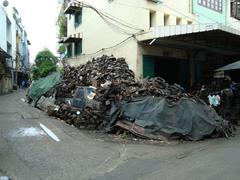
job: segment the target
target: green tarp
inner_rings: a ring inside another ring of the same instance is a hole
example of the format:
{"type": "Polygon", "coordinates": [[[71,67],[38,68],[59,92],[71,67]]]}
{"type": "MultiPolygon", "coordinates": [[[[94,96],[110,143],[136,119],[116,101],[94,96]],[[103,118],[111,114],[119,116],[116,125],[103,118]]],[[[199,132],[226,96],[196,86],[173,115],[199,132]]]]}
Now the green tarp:
{"type": "Polygon", "coordinates": [[[50,75],[44,78],[42,78],[34,82],[32,82],[31,87],[30,85],[29,91],[27,95],[29,98],[36,102],[39,98],[47,92],[57,84],[60,82],[61,78],[61,77],[60,73],[56,72],[55,72],[50,75]]]}

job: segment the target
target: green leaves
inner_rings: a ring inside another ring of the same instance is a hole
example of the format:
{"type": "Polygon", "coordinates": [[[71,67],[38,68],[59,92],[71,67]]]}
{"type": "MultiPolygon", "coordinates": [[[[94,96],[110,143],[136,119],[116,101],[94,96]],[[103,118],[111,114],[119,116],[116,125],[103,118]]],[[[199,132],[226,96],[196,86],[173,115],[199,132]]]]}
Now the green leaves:
{"type": "Polygon", "coordinates": [[[31,74],[32,72],[32,77],[34,80],[38,79],[42,77],[46,77],[48,75],[52,72],[56,71],[57,67],[56,68],[57,59],[53,54],[52,52],[47,49],[43,49],[45,50],[39,52],[36,57],[35,61],[36,65],[32,68],[31,74]]]}
{"type": "Polygon", "coordinates": [[[66,48],[65,45],[60,45],[58,49],[58,53],[60,54],[64,54],[66,52],[66,48]]]}
{"type": "Polygon", "coordinates": [[[66,37],[67,35],[67,17],[66,19],[65,15],[61,15],[61,17],[60,15],[58,21],[59,35],[61,37],[66,37]]]}
{"type": "Polygon", "coordinates": [[[42,62],[46,60],[48,60],[52,61],[55,65],[57,61],[57,59],[51,51],[46,48],[44,50],[39,52],[36,57],[35,62],[38,67],[41,63],[42,62]]]}

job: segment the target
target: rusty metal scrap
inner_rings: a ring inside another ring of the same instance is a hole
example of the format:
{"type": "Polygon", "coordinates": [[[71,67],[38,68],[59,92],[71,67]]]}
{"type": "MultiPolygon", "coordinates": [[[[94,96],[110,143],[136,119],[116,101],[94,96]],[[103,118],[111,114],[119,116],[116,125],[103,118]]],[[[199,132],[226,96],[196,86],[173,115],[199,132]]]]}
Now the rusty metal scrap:
{"type": "Polygon", "coordinates": [[[116,104],[124,100],[130,100],[133,98],[138,97],[149,96],[164,97],[171,103],[177,103],[182,98],[188,98],[194,101],[202,101],[198,98],[187,93],[180,85],[167,83],[165,80],[159,77],[139,80],[135,80],[135,76],[132,70],[130,70],[124,58],[116,58],[112,56],[107,56],[105,55],[87,62],[86,64],[75,67],[66,66],[64,69],[62,81],[55,89],[56,91],[56,97],[59,107],[59,109],[53,113],[50,109],[51,115],[58,117],[70,124],[79,128],[94,129],[105,129],[110,124],[109,119],[107,116],[107,112],[111,109],[112,105],[116,104]],[[78,86],[86,87],[87,86],[96,86],[96,94],[94,98],[100,105],[100,109],[93,109],[89,107],[82,108],[76,108],[66,103],[66,98],[73,98],[75,92],[78,86]]]}
{"type": "Polygon", "coordinates": [[[72,97],[75,90],[77,86],[90,86],[94,80],[98,81],[99,83],[103,83],[107,81],[118,80],[125,80],[134,82],[134,75],[133,71],[129,69],[127,64],[125,61],[125,59],[121,58],[116,59],[115,57],[111,56],[102,56],[102,57],[91,60],[93,61],[88,61],[85,65],[81,65],[77,67],[73,67],[67,66],[64,68],[63,79],[64,79],[58,87],[58,92],[57,96],[60,97],[72,97]]]}
{"type": "Polygon", "coordinates": [[[77,67],[73,67],[67,66],[64,68],[63,79],[61,83],[56,88],[57,91],[56,96],[57,99],[71,98],[76,90],[77,86],[90,86],[94,85],[99,87],[97,87],[96,95],[94,99],[102,105],[100,111],[95,111],[86,108],[77,110],[72,107],[64,103],[60,105],[58,112],[54,115],[64,120],[69,124],[73,124],[78,127],[83,126],[87,128],[96,128],[107,125],[105,116],[106,111],[110,109],[111,104],[124,100],[128,100],[134,97],[145,96],[159,96],[166,97],[170,101],[175,102],[183,97],[189,97],[189,94],[186,93],[183,88],[176,84],[170,85],[163,79],[159,77],[137,81],[132,70],[130,70],[124,58],[116,58],[112,56],[102,56],[77,67]],[[76,110],[80,112],[79,116],[76,114],[76,110]]]}

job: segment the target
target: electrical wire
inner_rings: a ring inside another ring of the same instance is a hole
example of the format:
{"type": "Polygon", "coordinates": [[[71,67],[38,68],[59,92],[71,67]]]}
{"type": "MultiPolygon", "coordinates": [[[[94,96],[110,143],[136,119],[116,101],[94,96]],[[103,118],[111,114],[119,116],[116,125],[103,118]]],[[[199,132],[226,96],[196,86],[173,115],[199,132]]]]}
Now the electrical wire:
{"type": "Polygon", "coordinates": [[[123,34],[131,35],[135,33],[130,33],[118,25],[113,23],[108,19],[103,15],[105,14],[103,14],[93,7],[92,6],[84,5],[84,7],[89,8],[95,11],[108,26],[115,31],[119,32],[123,34]]]}
{"type": "Polygon", "coordinates": [[[97,10],[93,8],[90,6],[84,6],[92,9],[102,18],[102,19],[104,22],[114,30],[119,32],[123,34],[131,35],[134,33],[130,33],[128,32],[124,29],[108,20],[108,19],[97,10]]]}
{"type": "Polygon", "coordinates": [[[124,26],[131,29],[138,30],[144,30],[139,28],[134,27],[129,23],[125,21],[110,14],[94,7],[91,5],[86,3],[82,3],[100,13],[104,16],[124,26]]]}
{"type": "Polygon", "coordinates": [[[187,17],[188,18],[195,22],[200,23],[200,22],[191,17],[188,17],[190,16],[183,14],[185,13],[180,12],[177,10],[166,5],[164,5],[163,3],[161,4],[160,5],[165,7],[183,16],[183,18],[187,17]]]}
{"type": "Polygon", "coordinates": [[[131,29],[135,31],[145,31],[142,29],[134,27],[128,23],[122,20],[107,13],[102,11],[102,10],[96,8],[89,4],[84,2],[80,2],[76,0],[73,1],[79,3],[80,3],[84,6],[83,7],[89,8],[95,11],[104,21],[106,23],[112,27],[110,28],[114,27],[115,28],[114,30],[118,29],[122,32],[129,35],[135,33],[130,33],[128,32],[124,29],[122,28],[124,27],[127,28],[127,29],[131,29]],[[119,26],[119,25],[124,26],[122,27],[119,26]],[[120,24],[118,25],[116,24],[120,24]]]}
{"type": "MultiPolygon", "coordinates": [[[[110,15],[107,15],[102,12],[98,9],[88,4],[84,3],[81,2],[83,6],[83,7],[92,9],[93,10],[99,15],[104,22],[114,30],[125,34],[130,35],[130,36],[118,43],[114,45],[109,47],[103,48],[93,53],[84,53],[81,55],[88,56],[94,55],[102,51],[114,48],[119,46],[123,44],[132,38],[136,36],[134,35],[138,33],[130,33],[128,32],[124,29],[118,25],[113,23],[114,22],[119,24],[126,27],[127,28],[136,30],[140,30],[140,32],[143,30],[139,29],[138,29],[125,24],[119,21],[114,19],[116,17],[110,17],[110,15]],[[111,22],[112,20],[113,22],[111,22]]],[[[74,0],[75,2],[80,3],[79,1],[75,0],[74,0]]]]}
{"type": "Polygon", "coordinates": [[[97,54],[105,50],[107,50],[112,49],[119,46],[123,44],[132,38],[136,37],[133,35],[132,35],[130,36],[118,43],[112,46],[105,48],[103,48],[93,53],[84,53],[81,55],[88,56],[89,56],[97,54]]]}
{"type": "MultiPolygon", "coordinates": [[[[186,17],[192,20],[193,21],[198,22],[196,23],[200,23],[200,22],[191,17],[190,17],[187,15],[175,9],[163,4],[164,3],[162,3],[158,5],[163,6],[179,14],[183,16],[183,18],[186,17]]],[[[135,6],[123,3],[121,3],[113,1],[115,3],[120,5],[134,8],[138,8],[148,10],[152,10],[150,9],[145,7],[139,6],[135,6]]],[[[160,13],[160,10],[156,10],[159,11],[160,13]]]]}
{"type": "Polygon", "coordinates": [[[132,29],[143,31],[143,29],[135,27],[133,27],[135,26],[131,24],[125,21],[124,21],[121,19],[111,15],[111,14],[108,13],[101,10],[101,12],[107,15],[120,21],[121,21],[127,25],[127,27],[131,28],[132,29]]]}
{"type": "MultiPolygon", "coordinates": [[[[186,17],[194,21],[195,22],[199,23],[200,24],[202,23],[182,13],[177,10],[166,5],[162,3],[160,4],[158,4],[165,7],[176,12],[176,13],[180,14],[184,17],[186,17]]],[[[140,8],[142,9],[151,10],[151,9],[144,7],[139,6],[135,6],[123,3],[118,3],[120,2],[113,1],[114,3],[124,6],[135,8],[140,8]]],[[[207,16],[205,16],[205,15],[198,12],[195,13],[199,14],[207,19],[212,21],[216,23],[220,23],[215,20],[207,16]]],[[[232,25],[233,23],[237,23],[239,22],[240,24],[240,21],[236,20],[235,22],[229,23],[226,25],[232,25]]]]}

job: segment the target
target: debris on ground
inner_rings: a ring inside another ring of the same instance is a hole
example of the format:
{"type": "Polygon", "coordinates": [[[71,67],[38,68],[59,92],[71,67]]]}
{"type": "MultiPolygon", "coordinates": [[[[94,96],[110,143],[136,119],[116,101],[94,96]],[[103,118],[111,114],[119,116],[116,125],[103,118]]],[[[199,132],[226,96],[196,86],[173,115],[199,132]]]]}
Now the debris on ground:
{"type": "Polygon", "coordinates": [[[232,133],[232,128],[231,124],[223,119],[201,99],[186,92],[180,85],[167,83],[165,80],[159,77],[149,79],[135,80],[133,71],[129,69],[125,59],[111,56],[102,56],[77,67],[65,66],[61,82],[55,86],[55,91],[49,94],[49,96],[54,96],[56,100],[56,106],[49,106],[48,111],[49,115],[55,116],[76,127],[95,130],[104,130],[108,132],[119,132],[119,129],[130,132],[139,137],[160,140],[166,138],[183,138],[191,140],[198,140],[214,135],[230,137],[232,133]]]}

